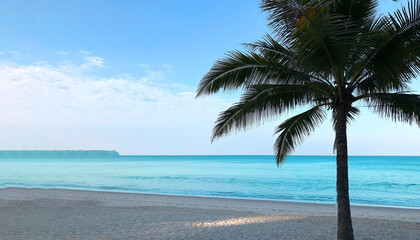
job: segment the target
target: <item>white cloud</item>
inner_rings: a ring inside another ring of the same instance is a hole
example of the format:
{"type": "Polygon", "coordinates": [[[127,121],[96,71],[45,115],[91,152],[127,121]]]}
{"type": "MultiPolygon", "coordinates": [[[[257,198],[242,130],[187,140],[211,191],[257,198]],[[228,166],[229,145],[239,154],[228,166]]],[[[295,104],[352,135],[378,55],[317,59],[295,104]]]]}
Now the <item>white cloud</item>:
{"type": "Polygon", "coordinates": [[[103,68],[104,66],[104,59],[100,57],[94,56],[89,56],[84,58],[85,62],[84,64],[80,65],[80,68],[84,69],[95,68],[103,68]]]}
{"type": "Polygon", "coordinates": [[[166,124],[169,118],[172,123],[181,123],[194,121],[198,118],[207,120],[210,115],[213,120],[222,106],[227,106],[228,101],[215,98],[195,99],[194,91],[180,91],[179,83],[176,88],[162,81],[166,78],[166,70],[154,71],[147,71],[143,77],[115,77],[101,78],[88,74],[85,70],[92,67],[102,67],[104,60],[98,57],[89,57],[85,63],[79,66],[70,64],[54,66],[44,65],[27,65],[5,64],[0,65],[0,101],[5,106],[0,109],[0,123],[11,125],[33,125],[37,123],[65,124],[83,124],[87,123],[102,124],[166,124]]]}
{"type": "Polygon", "coordinates": [[[89,51],[81,50],[80,49],[79,53],[84,54],[90,54],[90,52],[89,51]]]}
{"type": "MultiPolygon", "coordinates": [[[[78,65],[73,64],[59,65],[22,65],[0,62],[0,101],[3,105],[0,109],[0,130],[2,134],[0,145],[2,149],[116,149],[126,154],[211,154],[209,139],[213,122],[217,117],[218,113],[231,103],[226,99],[211,97],[195,99],[195,88],[170,83],[168,73],[165,69],[154,71],[147,71],[144,76],[136,77],[125,75],[118,77],[97,77],[78,65]]],[[[223,148],[230,149],[228,145],[219,145],[223,148]]]]}
{"type": "Polygon", "coordinates": [[[151,66],[148,64],[139,64],[138,63],[139,67],[144,68],[148,68],[151,66]]]}
{"type": "Polygon", "coordinates": [[[60,55],[66,55],[69,53],[66,51],[57,51],[56,53],[60,55]]]}

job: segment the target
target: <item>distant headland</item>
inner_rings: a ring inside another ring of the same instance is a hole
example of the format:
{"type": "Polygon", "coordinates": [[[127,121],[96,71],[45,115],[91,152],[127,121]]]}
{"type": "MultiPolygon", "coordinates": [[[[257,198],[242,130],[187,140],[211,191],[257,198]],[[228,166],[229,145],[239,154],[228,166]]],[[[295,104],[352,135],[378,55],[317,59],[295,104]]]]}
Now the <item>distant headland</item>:
{"type": "Polygon", "coordinates": [[[108,150],[0,150],[0,156],[118,156],[119,154],[117,151],[113,150],[112,151],[108,150]]]}

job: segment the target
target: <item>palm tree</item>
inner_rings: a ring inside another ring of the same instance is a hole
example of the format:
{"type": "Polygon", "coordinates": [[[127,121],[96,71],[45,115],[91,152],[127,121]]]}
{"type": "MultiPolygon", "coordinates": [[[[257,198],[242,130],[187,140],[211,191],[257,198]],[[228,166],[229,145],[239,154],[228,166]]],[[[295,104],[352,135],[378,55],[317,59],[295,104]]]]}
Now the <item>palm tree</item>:
{"type": "Polygon", "coordinates": [[[349,199],[348,170],[347,125],[360,111],[354,104],[360,101],[381,116],[396,121],[420,124],[420,95],[412,94],[408,85],[420,72],[420,5],[418,0],[411,0],[407,6],[391,14],[377,16],[376,11],[378,4],[376,0],[262,0],[260,5],[263,12],[267,13],[270,26],[274,34],[264,36],[262,40],[251,44],[245,44],[247,51],[233,51],[228,53],[225,58],[218,60],[200,82],[197,92],[197,97],[216,93],[220,90],[242,89],[244,93],[239,101],[220,114],[215,124],[212,135],[212,141],[233,131],[243,130],[284,113],[302,106],[310,109],[287,119],[276,128],[275,132],[278,136],[274,144],[277,166],[326,118],[327,111],[331,111],[335,136],[334,148],[336,152],[337,178],[336,182],[338,215],[337,232],[337,239],[354,239],[349,199]]]}

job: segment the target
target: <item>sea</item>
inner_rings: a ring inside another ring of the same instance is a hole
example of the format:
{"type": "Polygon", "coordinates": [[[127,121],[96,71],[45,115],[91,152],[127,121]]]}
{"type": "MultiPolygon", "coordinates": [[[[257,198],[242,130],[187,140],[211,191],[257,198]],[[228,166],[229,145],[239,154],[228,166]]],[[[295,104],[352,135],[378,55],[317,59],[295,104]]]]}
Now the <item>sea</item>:
{"type": "MultiPolygon", "coordinates": [[[[320,203],[336,203],[336,165],[334,156],[290,156],[277,168],[274,156],[265,155],[215,156],[131,156],[117,155],[115,156],[0,156],[0,187],[51,188],[138,193],[152,193],[178,195],[201,196],[309,202],[320,203]]],[[[414,208],[420,208],[420,156],[349,156],[349,179],[351,203],[355,205],[392,206],[414,208]]]]}

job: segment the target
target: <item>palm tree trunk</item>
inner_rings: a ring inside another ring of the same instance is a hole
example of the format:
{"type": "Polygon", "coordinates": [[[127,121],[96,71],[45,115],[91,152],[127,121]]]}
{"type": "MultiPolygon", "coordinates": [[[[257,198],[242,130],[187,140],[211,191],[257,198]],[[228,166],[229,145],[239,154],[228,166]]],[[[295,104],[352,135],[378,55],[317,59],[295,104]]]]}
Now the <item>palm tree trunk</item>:
{"type": "Polygon", "coordinates": [[[337,232],[337,239],[342,240],[353,240],[354,238],[351,215],[350,206],[349,196],[348,173],[348,159],[347,138],[346,127],[347,123],[348,105],[346,104],[338,104],[336,111],[336,121],[335,128],[336,136],[335,140],[337,155],[336,159],[337,163],[337,180],[336,184],[337,196],[337,232]]]}

